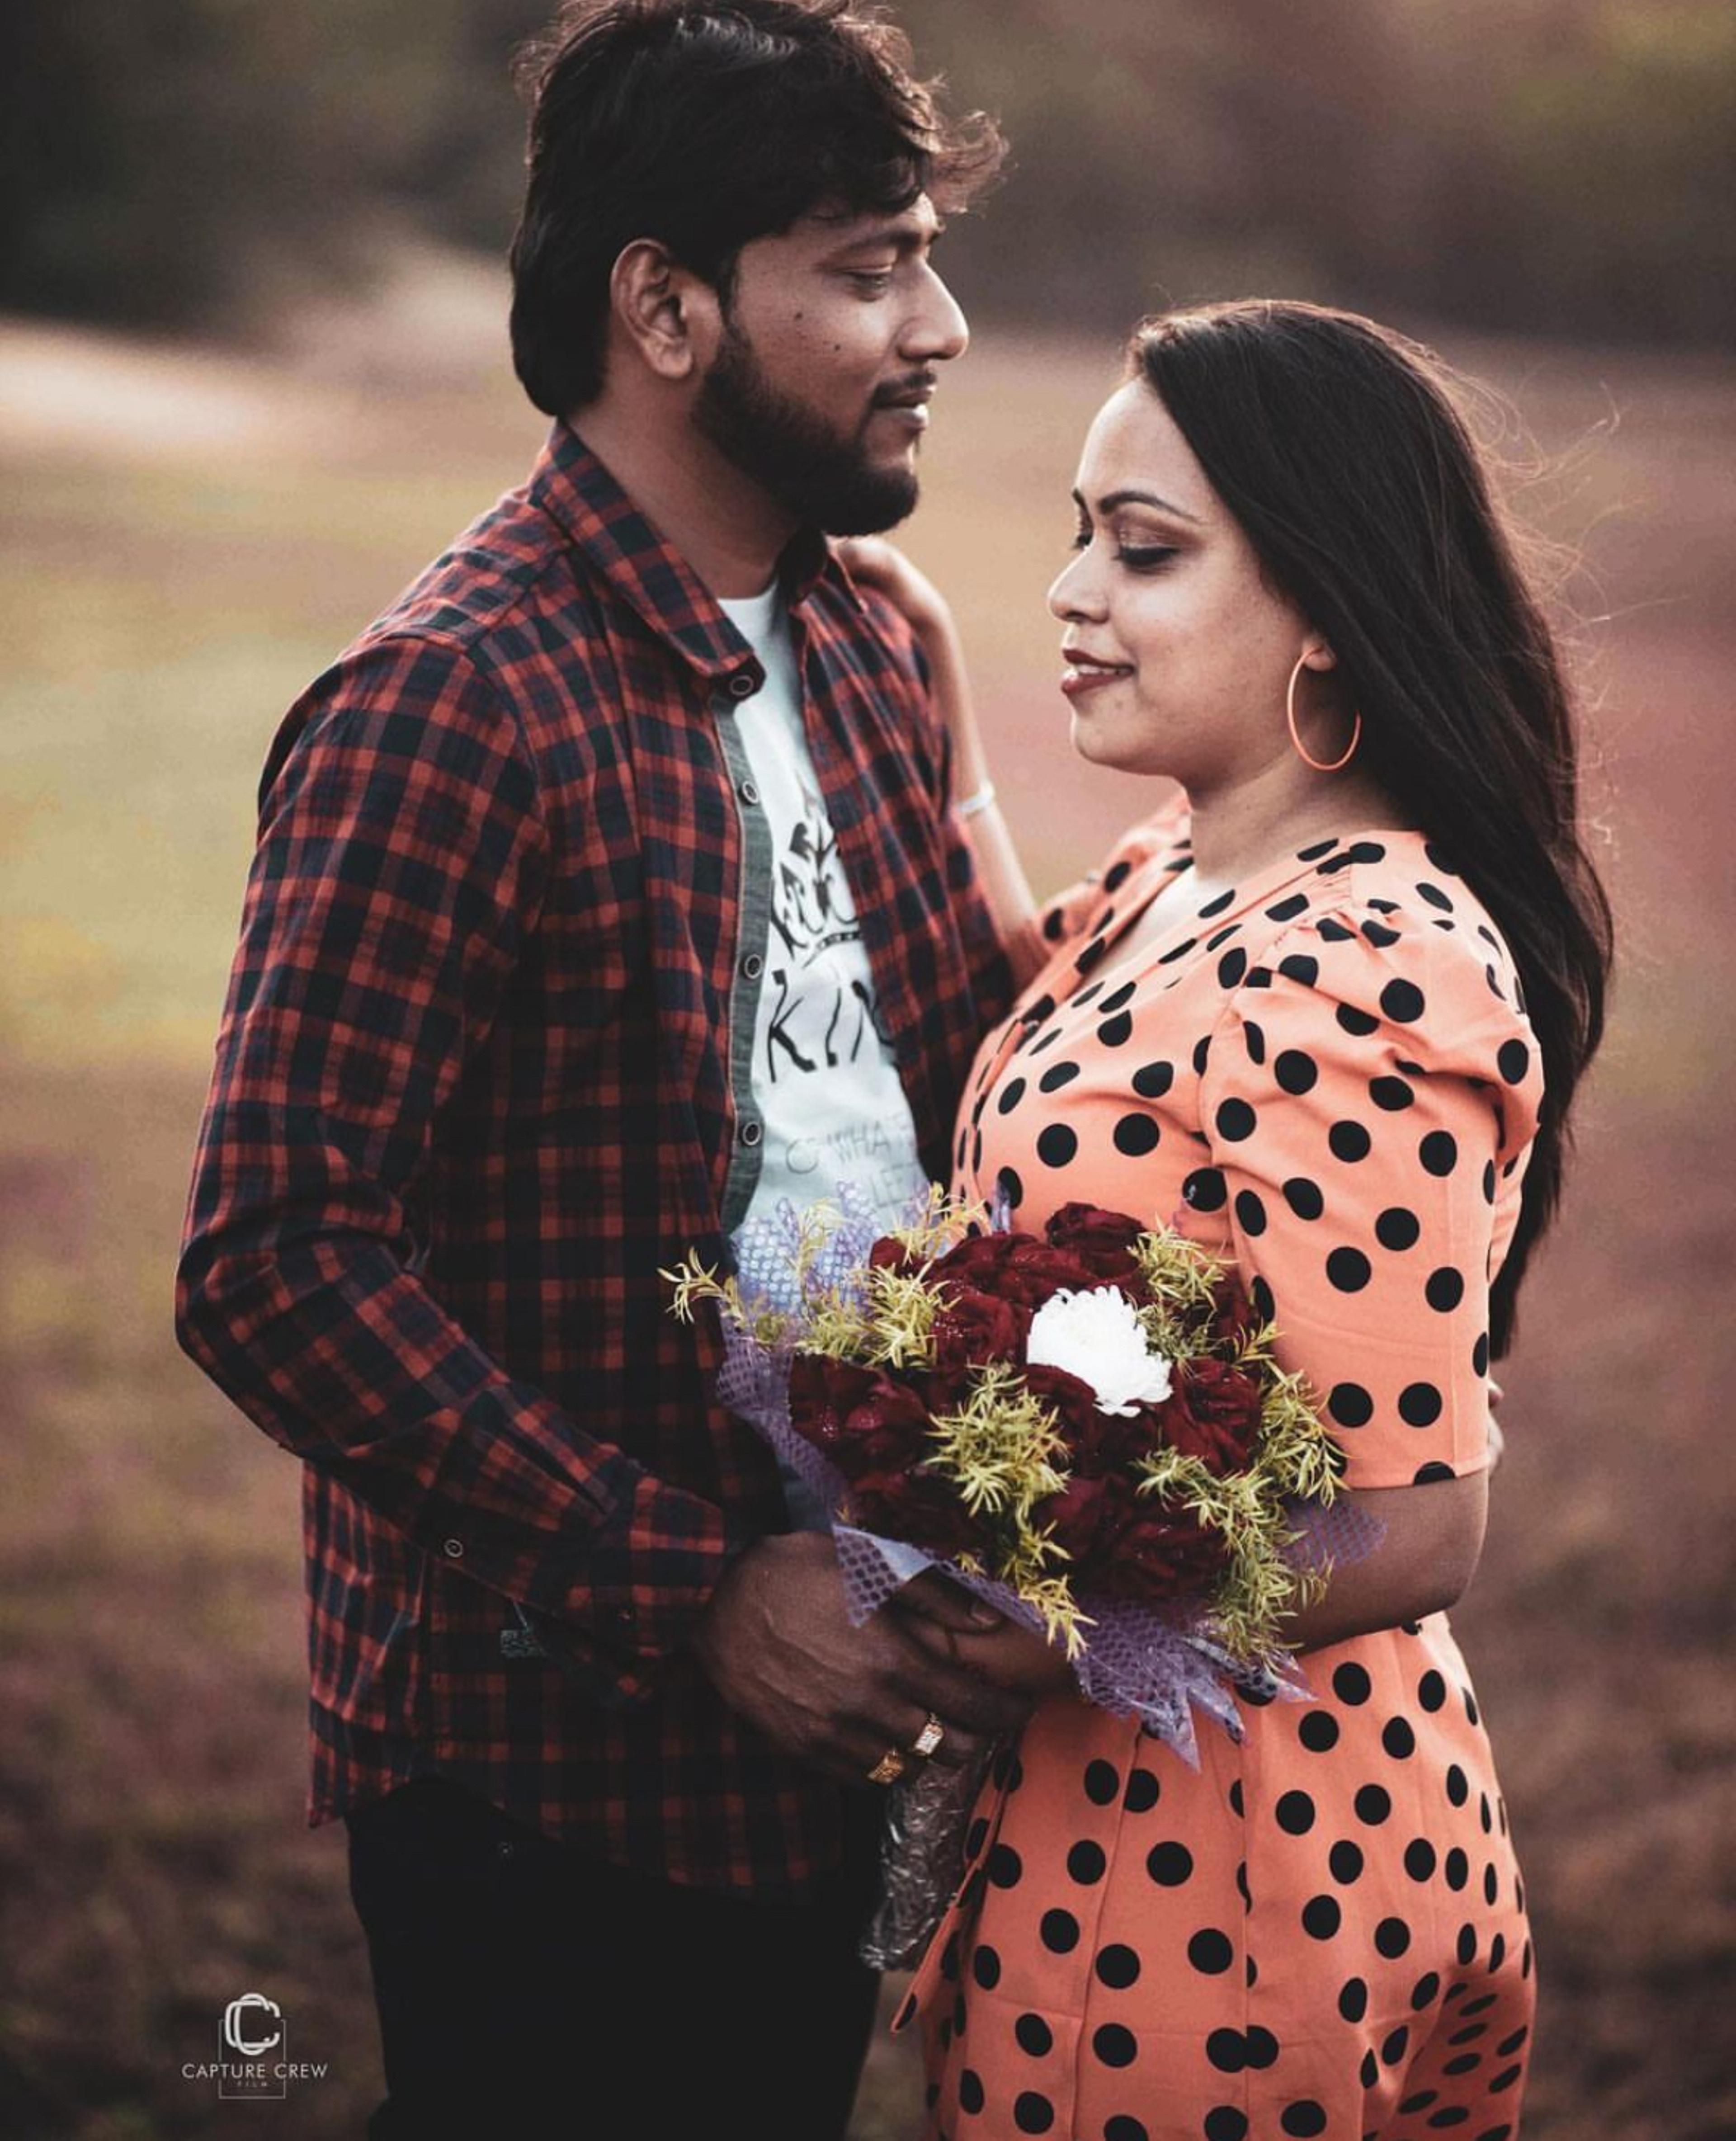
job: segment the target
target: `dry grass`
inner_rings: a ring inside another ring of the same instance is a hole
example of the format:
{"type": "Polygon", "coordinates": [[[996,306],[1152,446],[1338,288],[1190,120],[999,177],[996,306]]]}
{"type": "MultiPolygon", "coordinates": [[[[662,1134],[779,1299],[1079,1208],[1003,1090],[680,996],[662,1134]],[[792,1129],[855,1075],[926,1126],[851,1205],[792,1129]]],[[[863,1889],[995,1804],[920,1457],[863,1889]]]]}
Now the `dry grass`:
{"type": "MultiPolygon", "coordinates": [[[[365,1959],[345,1894],[342,1832],[306,1833],[296,1472],[179,1359],[168,1331],[170,1267],[205,1067],[236,918],[258,767],[282,703],[450,533],[519,475],[539,436],[477,327],[494,302],[455,287],[440,313],[441,366],[394,372],[376,322],[321,343],[325,375],[13,329],[0,331],[0,617],[10,657],[0,687],[0,1358],[7,1416],[0,1464],[8,1547],[0,1573],[0,2134],[106,2141],[263,2129],[286,2138],[356,2132],[378,2088],[365,1959]],[[221,2106],[180,2066],[211,2055],[222,2003],[256,1986],[284,2006],[296,2057],[331,2061],[333,2075],[268,2110],[221,2106]]],[[[1588,1108],[1571,1206],[1536,1284],[1508,1382],[1511,1438],[1484,1573],[1456,1622],[1493,1720],[1537,1926],[1546,2005],[1528,2135],[1542,2141],[1705,2141],[1736,2129],[1726,2019],[1736,1970],[1729,1582],[1732,1489],[1721,1399],[1731,1385],[1732,1132],[1715,1096],[1732,1055],[1733,886],[1720,806],[1732,768],[1724,702],[1736,634],[1719,603],[1736,549],[1729,458],[1736,380],[1706,367],[1611,366],[1571,352],[1453,350],[1515,388],[1552,445],[1581,436],[1617,403],[1624,421],[1550,496],[1555,526],[1589,544],[1614,621],[1596,629],[1616,879],[1628,933],[1620,1016],[1588,1108]]],[[[1041,593],[1064,540],[1073,453],[1113,357],[989,335],[947,390],[915,549],[956,594],[1009,798],[1040,883],[1070,874],[1131,812],[1113,778],[1068,764],[1041,593]]],[[[912,2079],[904,2047],[881,2045],[858,2119],[860,2141],[907,2132],[912,2079]]]]}

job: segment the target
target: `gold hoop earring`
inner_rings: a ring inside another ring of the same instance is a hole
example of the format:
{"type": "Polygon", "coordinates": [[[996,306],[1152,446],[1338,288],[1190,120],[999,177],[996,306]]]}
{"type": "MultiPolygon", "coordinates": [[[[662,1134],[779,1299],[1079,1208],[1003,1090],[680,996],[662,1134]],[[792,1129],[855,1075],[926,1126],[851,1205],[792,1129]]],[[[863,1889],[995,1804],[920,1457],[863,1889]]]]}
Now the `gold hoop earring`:
{"type": "Polygon", "coordinates": [[[1350,742],[1344,754],[1336,761],[1323,762],[1312,757],[1303,745],[1298,731],[1295,705],[1296,686],[1306,659],[1306,655],[1299,657],[1292,671],[1286,692],[1286,723],[1291,741],[1298,756],[1311,769],[1322,773],[1335,773],[1347,765],[1357,750],[1361,731],[1361,720],[1359,710],[1353,710],[1353,728],[1350,742]]]}

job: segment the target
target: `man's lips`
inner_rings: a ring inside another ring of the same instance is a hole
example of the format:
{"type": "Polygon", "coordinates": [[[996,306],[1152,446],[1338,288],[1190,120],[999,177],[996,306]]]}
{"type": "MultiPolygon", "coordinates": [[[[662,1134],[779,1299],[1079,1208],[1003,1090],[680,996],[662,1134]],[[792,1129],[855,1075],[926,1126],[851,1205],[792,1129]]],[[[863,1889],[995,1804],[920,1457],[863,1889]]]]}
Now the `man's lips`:
{"type": "Polygon", "coordinates": [[[895,416],[917,430],[927,429],[930,420],[927,405],[934,395],[937,382],[931,380],[913,381],[897,389],[883,391],[874,397],[873,413],[895,416]]]}

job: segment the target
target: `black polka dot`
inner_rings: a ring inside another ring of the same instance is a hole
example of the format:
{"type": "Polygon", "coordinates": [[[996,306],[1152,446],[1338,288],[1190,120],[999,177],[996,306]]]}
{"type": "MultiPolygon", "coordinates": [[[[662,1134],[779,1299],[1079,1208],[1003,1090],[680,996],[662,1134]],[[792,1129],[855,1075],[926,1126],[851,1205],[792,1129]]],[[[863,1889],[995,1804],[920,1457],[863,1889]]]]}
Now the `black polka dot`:
{"type": "Polygon", "coordinates": [[[1266,1058],[1266,1043],[1263,1028],[1257,1022],[1251,1019],[1244,1021],[1242,1031],[1246,1048],[1251,1061],[1257,1065],[1263,1065],[1266,1058]]]}
{"type": "Polygon", "coordinates": [[[1456,1944],[1456,1957],[1460,1966],[1468,1966],[1475,1960],[1477,1950],[1477,1939],[1475,1927],[1468,1923],[1460,1928],[1456,1944]]]}
{"type": "Polygon", "coordinates": [[[1354,1977],[1345,1982],[1339,1995],[1337,2008],[1343,2019],[1353,2024],[1361,2021],[1366,2014],[1369,2002],[1368,1987],[1363,1980],[1354,1977]]]}
{"type": "Polygon", "coordinates": [[[1182,1192],[1183,1200],[1197,1211],[1211,1212],[1222,1208],[1227,1200],[1227,1189],[1222,1174],[1219,1169],[1208,1167],[1194,1170],[1184,1179],[1182,1192]]]}
{"type": "Polygon", "coordinates": [[[1052,1093],[1070,1083],[1079,1075],[1079,1066],[1076,1062],[1065,1061],[1051,1065],[1039,1079],[1039,1090],[1045,1093],[1052,1093]]]}
{"type": "Polygon", "coordinates": [[[1369,1784],[1358,1789],[1354,1800],[1355,1810],[1359,1819],[1368,1826],[1379,1826],[1389,1819],[1391,1809],[1390,1796],[1382,1786],[1369,1784]]]}
{"type": "Polygon", "coordinates": [[[958,2090],[958,2101],[961,2110],[973,2116],[982,2112],[985,2102],[985,2090],[980,2076],[972,2070],[966,2068],[961,2073],[958,2090]]]}
{"type": "Polygon", "coordinates": [[[1306,1178],[1291,1177],[1282,1184],[1282,1194],[1290,1208],[1296,1216],[1306,1221],[1318,1220],[1324,1210],[1324,1198],[1319,1186],[1306,1178]]]}
{"type": "Polygon", "coordinates": [[[1371,1100],[1377,1107],[1386,1112],[1399,1112],[1413,1105],[1415,1096],[1412,1087],[1403,1080],[1391,1076],[1379,1076],[1371,1080],[1369,1088],[1371,1100]]]}
{"type": "Polygon", "coordinates": [[[1332,1678],[1334,1693],[1340,1701],[1353,1706],[1360,1705],[1367,1701],[1372,1691],[1372,1683],[1367,1670],[1358,1662],[1346,1661],[1335,1667],[1332,1678]]]}
{"type": "Polygon", "coordinates": [[[1379,2079],[1379,2070],[1373,2050],[1365,2051],[1359,2070],[1359,2075],[1365,2090],[1372,2089],[1377,2085],[1379,2079]]]}
{"type": "Polygon", "coordinates": [[[1365,919],[1360,925],[1361,933],[1367,941],[1378,947],[1387,947],[1400,941],[1400,933],[1386,925],[1370,919],[1365,919]]]}
{"type": "Polygon", "coordinates": [[[1365,1037],[1378,1031],[1379,1021],[1373,1016],[1347,1004],[1340,1004],[1335,1010],[1335,1019],[1343,1031],[1355,1037],[1365,1037]]]}
{"type": "Polygon", "coordinates": [[[1235,897],[1236,888],[1232,886],[1212,898],[1197,910],[1199,919],[1209,919],[1225,911],[1235,897]]]}
{"type": "Polygon", "coordinates": [[[1148,1873],[1155,1883],[1163,1887],[1177,1887],[1187,1883],[1193,1871],[1193,1858],[1184,1845],[1175,1842],[1168,1842],[1156,1845],[1148,1855],[1146,1863],[1148,1873]]]}
{"type": "Polygon", "coordinates": [[[1429,1307],[1438,1312],[1448,1313],[1457,1308],[1464,1296],[1464,1281],[1462,1274],[1453,1267],[1443,1266],[1430,1273],[1424,1287],[1425,1298],[1429,1307]]]}
{"type": "Polygon", "coordinates": [[[1106,1858],[1102,1847],[1092,1841],[1085,1840],[1075,1844],[1069,1852],[1066,1862],[1066,1869],[1070,1878],[1079,1885],[1093,1886],[1102,1878],[1106,1869],[1106,1858]]]}
{"type": "Polygon", "coordinates": [[[1156,1804],[1160,1795],[1158,1779],[1153,1771],[1135,1768],[1129,1776],[1124,1799],[1124,1805],[1129,1813],[1138,1814],[1148,1811],[1156,1804]]]}
{"type": "Polygon", "coordinates": [[[1137,2055],[1137,2041],[1132,2030],[1122,2025],[1111,2023],[1100,2025],[1092,2035],[1092,2050],[1099,2062],[1109,2067],[1120,2069],[1131,2065],[1137,2055]]]}
{"type": "Polygon", "coordinates": [[[1375,1229],[1377,1241],[1389,1251],[1401,1252],[1414,1246],[1420,1236],[1420,1223],[1416,1215],[1404,1207],[1392,1207],[1383,1210],[1377,1218],[1375,1229]]]}
{"type": "Polygon", "coordinates": [[[1382,1744],[1389,1755],[1396,1760],[1407,1760],[1414,1753],[1416,1742],[1414,1729],[1404,1717],[1394,1717],[1388,1721],[1382,1731],[1382,1744]]]}
{"type": "Polygon", "coordinates": [[[1247,2118],[1238,2108],[1228,2105],[1218,2105],[1207,2111],[1202,2124],[1203,2141],[1245,2141],[1249,2131],[1247,2118]]]}
{"type": "Polygon", "coordinates": [[[1325,1267],[1328,1278],[1335,1289],[1343,1292],[1358,1292],[1368,1284],[1372,1272],[1369,1259],[1360,1252],[1350,1247],[1341,1247],[1331,1252],[1326,1258],[1325,1267]]]}
{"type": "Polygon", "coordinates": [[[1342,1840],[1334,1844],[1329,1855],[1329,1867],[1334,1878],[1342,1884],[1350,1885],[1360,1878],[1365,1864],[1363,1852],[1352,1842],[1342,1840]]]}
{"type": "Polygon", "coordinates": [[[1048,2098],[1039,2092],[1028,2090],[1020,2093],[1015,2101],[1013,2110],[1015,2124],[1020,2134],[1041,2134],[1048,2133],[1053,2126],[1055,2115],[1053,2104],[1048,2098]]]}
{"type": "Polygon", "coordinates": [[[1365,1158],[1371,1149],[1370,1134],[1360,1125],[1347,1120],[1332,1124],[1328,1134],[1329,1147],[1335,1157],[1342,1162],[1354,1164],[1365,1158]]]}
{"type": "Polygon", "coordinates": [[[1227,989],[1238,986],[1247,971],[1247,959],[1245,949],[1237,946],[1223,954],[1217,965],[1217,977],[1220,987],[1227,989]]]}
{"type": "Polygon", "coordinates": [[[1467,1855],[1462,1848],[1454,1847],[1448,1851],[1443,1867],[1443,1877],[1448,1887],[1454,1892],[1462,1892],[1468,1884],[1469,1878],[1469,1865],[1467,1855]]]}
{"type": "Polygon", "coordinates": [[[1488,1334],[1485,1332],[1479,1335],[1473,1348],[1472,1362],[1474,1373],[1479,1376],[1486,1375],[1489,1366],[1490,1344],[1488,1334]]]}
{"type": "Polygon", "coordinates": [[[1314,1826],[1317,1814],[1313,1799],[1306,1792],[1296,1790],[1285,1793],[1277,1801],[1275,1811],[1278,1825],[1287,1833],[1299,1836],[1307,1833],[1314,1826]]]}
{"type": "Polygon", "coordinates": [[[1207,2040],[1206,2051],[1209,2063],[1218,2071],[1232,2074],[1241,2072],[1247,2064],[1247,2046],[1242,2032],[1230,2028],[1221,2028],[1212,2031],[1207,2040]]]}
{"type": "Polygon", "coordinates": [[[1391,2031],[1383,2041],[1380,2050],[1380,2059],[1387,2065],[1397,2065],[1404,2058],[1409,2042],[1409,2025],[1400,2025],[1391,2031]]]}
{"type": "Polygon", "coordinates": [[[1286,1093],[1299,1096],[1310,1091],[1317,1081],[1318,1067],[1312,1056],[1297,1049],[1286,1049],[1279,1053],[1273,1065],[1273,1075],[1280,1088],[1286,1093]]]}
{"type": "Polygon", "coordinates": [[[1001,1964],[997,1950],[985,1943],[978,1945],[972,1956],[972,1974],[976,1982],[985,1990],[991,1990],[998,1984],[1001,1972],[1001,1964]]]}
{"type": "Polygon", "coordinates": [[[1313,957],[1305,954],[1290,954],[1280,962],[1277,971],[1280,974],[1305,987],[1312,987],[1318,977],[1318,962],[1313,957]]]}
{"type": "Polygon", "coordinates": [[[1266,1231],[1266,1216],[1264,1205],[1257,1193],[1251,1189],[1242,1189],[1237,1194],[1234,1208],[1237,1221],[1247,1235],[1257,1238],[1266,1231]]]}
{"type": "Polygon", "coordinates": [[[1374,1409],[1372,1397],[1360,1385],[1345,1381],[1334,1386],[1327,1400],[1328,1410],[1333,1420],[1342,1426],[1353,1429],[1365,1425],[1372,1418],[1374,1409]]]}
{"type": "Polygon", "coordinates": [[[1021,1179],[1016,1170],[1009,1167],[1002,1167],[997,1173],[996,1182],[998,1189],[1005,1197],[1010,1207],[1016,1208],[1023,1202],[1023,1185],[1021,1179]]]}
{"type": "Polygon", "coordinates": [[[1113,1803],[1120,1788],[1120,1777],[1113,1764],[1100,1759],[1094,1759],[1088,1764],[1084,1774],[1084,1787],[1086,1795],[1095,1805],[1104,1806],[1113,1803]]]}
{"type": "Polygon", "coordinates": [[[1104,2141],[1151,2141],[1148,2130],[1141,2121],[1129,2114],[1115,2114],[1107,2120],[1103,2129],[1104,2141]]]}
{"type": "Polygon", "coordinates": [[[1131,1083],[1133,1090],[1139,1097],[1149,1100],[1159,1099],[1169,1090],[1173,1080],[1173,1066],[1170,1062],[1159,1061],[1144,1065],[1133,1075],[1131,1083]]]}
{"type": "Polygon", "coordinates": [[[1411,2005],[1414,2011],[1420,2012],[1430,2006],[1440,1991],[1440,1979],[1435,1972],[1429,1972],[1418,1981],[1411,1993],[1411,2005]]]}
{"type": "Polygon", "coordinates": [[[1501,1046],[1497,1056],[1497,1066],[1502,1077],[1507,1083],[1516,1085],[1522,1081],[1529,1066],[1531,1051],[1524,1041],[1517,1039],[1509,1039],[1501,1046]]]}
{"type": "Polygon", "coordinates": [[[1011,1888],[1017,1884],[1022,1877],[1022,1862],[1018,1853],[1005,1843],[996,1843],[987,1861],[988,1878],[994,1885],[1004,1888],[1011,1888]]]}
{"type": "Polygon", "coordinates": [[[1046,1125],[1035,1142],[1037,1155],[1048,1167],[1057,1168],[1065,1166],[1075,1158],[1078,1145],[1077,1134],[1070,1125],[1061,1123],[1046,1125]]]}
{"type": "Polygon", "coordinates": [[[1111,893],[1117,889],[1130,874],[1134,865],[1130,859],[1124,859],[1114,863],[1106,872],[1102,881],[1102,890],[1106,893],[1111,893]]]}
{"type": "Polygon", "coordinates": [[[1231,1942],[1224,1933],[1216,1928],[1204,1928],[1195,1933],[1188,1942],[1188,1955],[1190,1964],[1196,1971],[1206,1975],[1221,1975],[1230,1968],[1233,1961],[1233,1950],[1231,1942]]]}
{"type": "Polygon", "coordinates": [[[1247,2065],[1257,2070],[1268,2069],[1276,2062],[1280,2049],[1278,2041],[1271,2031],[1255,2025],[1247,2030],[1245,2036],[1245,2055],[1247,2065]]]}
{"type": "Polygon", "coordinates": [[[1301,1915],[1303,1928],[1312,1938],[1321,1941],[1330,1939],[1339,1932],[1342,1921],[1341,1907],[1334,1897],[1323,1894],[1312,1897],[1305,1906],[1301,1915]]]}
{"type": "Polygon", "coordinates": [[[1160,956],[1157,962],[1159,966],[1174,963],[1193,950],[1197,940],[1194,938],[1190,937],[1173,947],[1160,956]]]}
{"type": "Polygon", "coordinates": [[[1453,1172],[1458,1159],[1457,1142],[1450,1133],[1442,1130],[1426,1134],[1419,1143],[1419,1154],[1421,1163],[1427,1172],[1438,1178],[1444,1178],[1453,1172]]]}
{"type": "Polygon", "coordinates": [[[1414,1881],[1423,1883],[1432,1878],[1438,1863],[1435,1848],[1427,1839],[1417,1838],[1409,1844],[1403,1857],[1405,1872],[1414,1881]]]}
{"type": "Polygon", "coordinates": [[[1438,1484],[1451,1480],[1456,1476],[1449,1465],[1435,1459],[1422,1465],[1413,1474],[1412,1484],[1438,1484]]]}
{"type": "Polygon", "coordinates": [[[1219,1105],[1215,1120],[1218,1134],[1227,1141],[1240,1143],[1252,1134],[1257,1125],[1254,1110],[1244,1100],[1232,1098],[1219,1105]]]}
{"type": "Polygon", "coordinates": [[[1117,1123],[1113,1134],[1113,1142],[1116,1149],[1126,1157],[1142,1157],[1154,1149],[1159,1142],[1159,1125],[1152,1116],[1141,1113],[1124,1115],[1117,1123]]]}
{"type": "Polygon", "coordinates": [[[1266,918],[1278,922],[1286,922],[1296,918],[1306,910],[1308,903],[1307,896],[1301,892],[1288,896],[1264,910],[1266,918]]]}
{"type": "Polygon", "coordinates": [[[1097,1976],[1105,1986],[1116,1990],[1124,1990],[1135,1983],[1140,1976],[1141,1966],[1139,1956],[1133,1948],[1123,1943],[1113,1943],[1104,1947],[1097,1956],[1094,1966],[1097,1976]]]}
{"type": "Polygon", "coordinates": [[[1047,2055],[1053,2045],[1053,2034],[1050,2025],[1039,2015],[1028,2012],[1020,2015],[1015,2024],[1015,2038],[1020,2049],[1030,2056],[1040,2058],[1047,2055]]]}
{"type": "Polygon", "coordinates": [[[1355,933],[1353,929],[1328,916],[1323,918],[1318,925],[1318,933],[1322,942],[1336,943],[1354,941],[1355,933]]]}
{"type": "Polygon", "coordinates": [[[1319,2102],[1311,2099],[1292,2100],[1281,2113],[1280,2124],[1284,2135],[1294,2137],[1317,2137],[1326,2130],[1326,2114],[1319,2102]]]}
{"type": "Polygon", "coordinates": [[[1408,1951],[1411,1940],[1410,1929],[1405,1922],[1395,1917],[1383,1918],[1375,1929],[1375,1947],[1384,1957],[1392,1960],[1400,1957],[1408,1951]]]}
{"type": "Polygon", "coordinates": [[[1447,1691],[1444,1679],[1439,1672],[1431,1668],[1424,1673],[1418,1684],[1418,1701],[1422,1709],[1432,1714],[1438,1711],[1445,1704],[1447,1691]]]}
{"type": "Polygon", "coordinates": [[[1045,1913],[1040,1925],[1040,1936],[1045,1947],[1053,1952],[1062,1954],[1070,1953],[1076,1946],[1080,1937],[1078,1922],[1072,1913],[1063,1909],[1053,1908],[1045,1913]]]}
{"type": "Polygon", "coordinates": [[[1096,1029],[1096,1039],[1104,1047],[1118,1047],[1125,1044],[1133,1032],[1133,1020],[1131,1012],[1124,1011],[1104,1021],[1096,1029]]]}
{"type": "Polygon", "coordinates": [[[1335,1716],[1330,1712],[1316,1708],[1308,1710],[1301,1719],[1298,1730],[1300,1743],[1311,1752],[1323,1754],[1329,1752],[1336,1745],[1340,1737],[1340,1727],[1335,1716]]]}
{"type": "Polygon", "coordinates": [[[1026,1090],[1025,1082],[1022,1075],[1012,1079],[1003,1087],[997,1098],[996,1105],[998,1113],[1004,1116],[1013,1111],[1026,1090]]]}
{"type": "Polygon", "coordinates": [[[1413,983],[1396,979],[1389,982],[1382,990],[1379,999],[1380,1008],[1388,1019],[1398,1023],[1413,1023],[1422,1016],[1426,1007],[1423,992],[1413,983]]]}
{"type": "Polygon", "coordinates": [[[1429,1426],[1439,1418],[1443,1409],[1441,1392],[1431,1383],[1418,1382],[1408,1385],[1401,1391],[1398,1401],[1399,1416],[1410,1426],[1420,1428],[1429,1426]]]}

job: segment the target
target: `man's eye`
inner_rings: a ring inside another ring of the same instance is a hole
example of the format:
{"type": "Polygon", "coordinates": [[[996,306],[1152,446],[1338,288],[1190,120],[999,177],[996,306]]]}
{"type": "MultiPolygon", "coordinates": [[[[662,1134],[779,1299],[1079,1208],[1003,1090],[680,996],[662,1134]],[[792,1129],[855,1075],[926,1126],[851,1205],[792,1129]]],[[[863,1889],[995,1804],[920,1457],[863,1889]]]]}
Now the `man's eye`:
{"type": "Polygon", "coordinates": [[[881,294],[888,288],[893,277],[893,272],[890,268],[868,271],[850,271],[849,279],[866,294],[881,294]]]}

